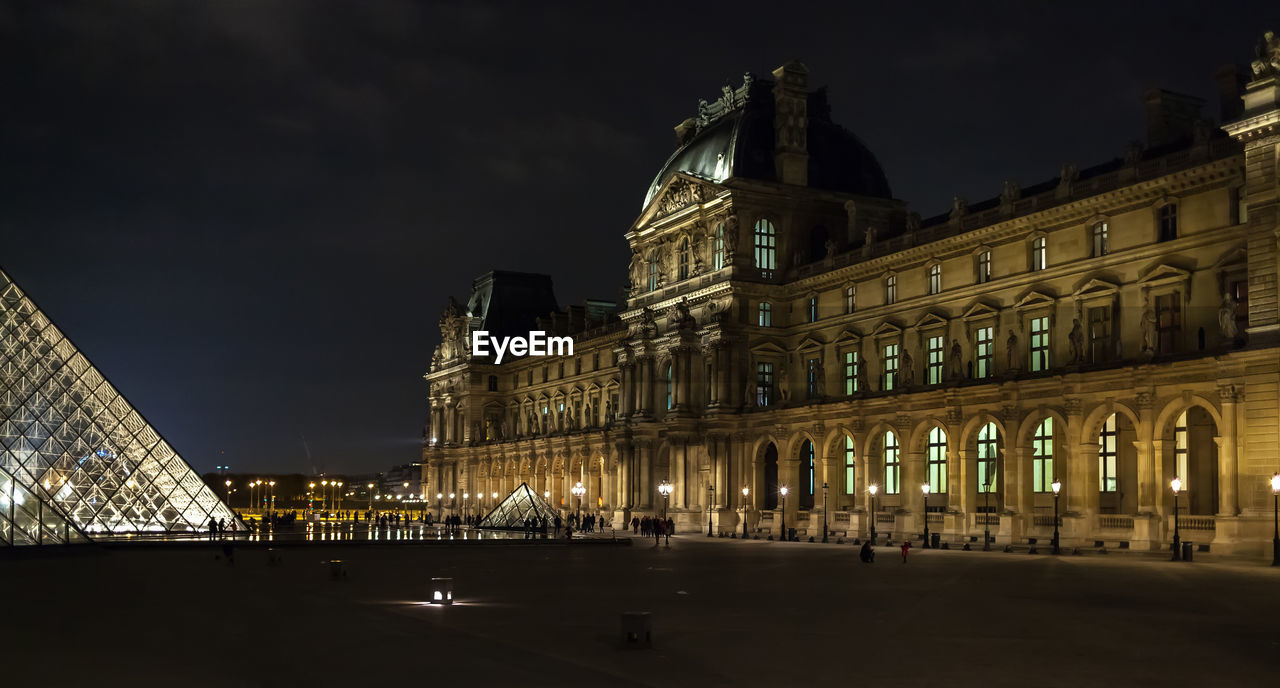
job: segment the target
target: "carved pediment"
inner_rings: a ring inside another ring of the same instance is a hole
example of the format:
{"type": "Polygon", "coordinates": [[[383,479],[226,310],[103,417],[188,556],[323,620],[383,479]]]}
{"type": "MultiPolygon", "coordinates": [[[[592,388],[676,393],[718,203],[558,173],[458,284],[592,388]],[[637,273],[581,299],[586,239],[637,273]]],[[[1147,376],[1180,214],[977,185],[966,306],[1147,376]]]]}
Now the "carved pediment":
{"type": "Polygon", "coordinates": [[[928,312],[916,323],[915,327],[919,330],[934,329],[932,328],[946,327],[949,321],[945,318],[932,312],[928,312]]]}
{"type": "Polygon", "coordinates": [[[713,189],[689,176],[678,174],[672,177],[654,200],[653,205],[655,212],[654,217],[664,217],[689,207],[706,202],[715,195],[713,189]]]}
{"type": "Polygon", "coordinates": [[[601,388],[599,384],[592,380],[586,387],[587,391],[592,392],[599,391],[601,388]]]}
{"type": "Polygon", "coordinates": [[[902,328],[894,323],[889,321],[884,321],[872,331],[872,336],[877,337],[896,335],[901,335],[902,331],[902,328]]]}
{"type": "Polygon", "coordinates": [[[1055,302],[1055,297],[1039,291],[1033,290],[1020,299],[1015,306],[1016,309],[1021,310],[1053,306],[1055,302]]]}
{"type": "Polygon", "coordinates": [[[1095,278],[1087,281],[1073,292],[1073,297],[1078,300],[1109,296],[1113,296],[1119,292],[1119,286],[1110,282],[1095,278]]]}
{"type": "Polygon", "coordinates": [[[845,329],[836,337],[835,342],[839,345],[858,344],[862,337],[857,333],[851,330],[845,329]]]}
{"type": "Polygon", "coordinates": [[[1157,265],[1146,272],[1143,276],[1139,278],[1138,283],[1148,286],[1154,286],[1160,283],[1189,280],[1191,275],[1189,271],[1167,264],[1161,264],[1157,265]]]}
{"type": "Polygon", "coordinates": [[[814,338],[814,337],[807,336],[798,343],[797,351],[805,352],[820,349],[824,346],[824,343],[814,338]]]}
{"type": "Polygon", "coordinates": [[[616,388],[620,386],[620,381],[616,378],[610,378],[607,382],[605,386],[608,389],[616,388]]]}
{"type": "Polygon", "coordinates": [[[967,322],[984,319],[998,317],[999,310],[996,308],[983,302],[976,302],[966,310],[962,317],[967,322]]]}
{"type": "Polygon", "coordinates": [[[787,350],[776,342],[769,340],[764,340],[751,347],[751,352],[758,354],[766,354],[787,355],[787,350]]]}

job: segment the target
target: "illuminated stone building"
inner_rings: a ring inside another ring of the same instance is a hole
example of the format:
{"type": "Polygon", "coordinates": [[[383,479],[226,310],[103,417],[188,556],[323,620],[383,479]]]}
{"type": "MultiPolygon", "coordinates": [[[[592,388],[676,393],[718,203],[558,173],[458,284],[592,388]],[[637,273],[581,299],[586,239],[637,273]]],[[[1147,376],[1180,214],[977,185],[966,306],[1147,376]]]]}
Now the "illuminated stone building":
{"type": "Polygon", "coordinates": [[[656,486],[666,478],[675,488],[666,506],[682,531],[747,529],[779,535],[784,521],[802,537],[859,536],[919,537],[926,527],[951,543],[978,541],[988,527],[998,544],[1050,539],[1056,479],[1064,546],[1158,548],[1173,535],[1174,476],[1183,482],[1177,499],[1182,537],[1217,552],[1258,553],[1271,537],[1270,477],[1280,466],[1280,314],[1277,303],[1277,144],[1280,140],[1280,45],[1270,36],[1250,69],[1218,73],[1222,126],[1205,120],[1200,99],[1156,89],[1145,92],[1148,138],[1099,166],[1062,165],[1059,177],[1025,188],[1008,181],[995,198],[972,203],[956,197],[946,215],[922,219],[894,195],[875,157],[861,141],[833,121],[824,90],[810,90],[804,64],[788,63],[766,78],[748,76],[676,127],[678,146],[646,192],[641,215],[624,235],[632,251],[629,297],[614,321],[576,308],[551,317],[546,329],[575,335],[574,357],[512,359],[499,365],[468,354],[466,332],[485,322],[486,276],[466,307],[453,303],[441,322],[444,340],[429,373],[431,411],[423,468],[428,492],[504,495],[523,480],[567,510],[576,507],[569,488],[580,480],[587,489],[583,507],[613,515],[615,524],[665,507],[656,486]]]}

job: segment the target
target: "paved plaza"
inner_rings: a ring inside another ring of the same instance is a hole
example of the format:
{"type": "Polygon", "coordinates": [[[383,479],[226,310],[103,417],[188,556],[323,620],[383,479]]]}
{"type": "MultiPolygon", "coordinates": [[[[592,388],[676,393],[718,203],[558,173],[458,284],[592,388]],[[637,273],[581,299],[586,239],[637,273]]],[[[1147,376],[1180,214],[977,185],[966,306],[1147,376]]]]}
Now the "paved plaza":
{"type": "Polygon", "coordinates": [[[1201,560],[1187,565],[1140,554],[1066,556],[914,550],[904,566],[896,549],[880,548],[876,564],[861,564],[854,546],[718,540],[681,535],[666,549],[638,539],[631,545],[504,541],[380,545],[315,543],[279,547],[239,546],[232,567],[218,557],[222,548],[191,544],[29,550],[0,560],[0,575],[6,582],[5,678],[54,685],[289,686],[318,685],[574,686],[924,685],[927,680],[962,686],[1275,685],[1280,643],[1280,571],[1256,562],[1201,560]],[[654,642],[652,649],[619,649],[621,611],[652,611],[654,642]],[[423,604],[431,576],[454,577],[458,604],[448,608],[423,604]],[[323,561],[342,558],[347,578],[335,581],[323,561]]]}

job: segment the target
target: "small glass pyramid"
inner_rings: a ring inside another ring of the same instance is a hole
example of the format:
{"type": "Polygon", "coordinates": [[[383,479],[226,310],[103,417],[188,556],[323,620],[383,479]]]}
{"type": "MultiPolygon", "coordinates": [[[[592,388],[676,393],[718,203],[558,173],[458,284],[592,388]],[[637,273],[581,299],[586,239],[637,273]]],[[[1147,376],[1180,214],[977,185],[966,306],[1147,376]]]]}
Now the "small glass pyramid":
{"type": "MultiPolygon", "coordinates": [[[[7,544],[27,544],[34,538],[17,536],[21,499],[40,506],[45,522],[55,525],[59,513],[71,522],[61,537],[68,540],[72,529],[87,535],[147,532],[173,533],[207,530],[210,519],[235,521],[235,515],[200,477],[111,385],[5,273],[0,270],[0,472],[0,507],[7,544]]],[[[46,537],[33,540],[41,543],[51,541],[46,537]]]]}
{"type": "Polygon", "coordinates": [[[483,518],[478,527],[497,529],[523,529],[525,520],[529,518],[546,518],[548,524],[552,524],[559,512],[531,490],[527,484],[522,482],[518,487],[483,518]]]}

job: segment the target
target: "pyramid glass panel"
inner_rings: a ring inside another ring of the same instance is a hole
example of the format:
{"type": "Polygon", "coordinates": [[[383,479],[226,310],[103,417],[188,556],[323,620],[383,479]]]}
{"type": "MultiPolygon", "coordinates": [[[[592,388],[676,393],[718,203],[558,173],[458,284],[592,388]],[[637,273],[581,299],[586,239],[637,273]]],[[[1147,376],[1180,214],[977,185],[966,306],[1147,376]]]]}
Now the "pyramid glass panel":
{"type": "Polygon", "coordinates": [[[128,533],[148,531],[201,532],[211,519],[235,521],[235,515],[185,462],[4,272],[0,271],[0,508],[0,545],[84,542],[95,533],[128,533]]]}
{"type": "Polygon", "coordinates": [[[529,518],[545,519],[550,523],[554,521],[558,512],[532,491],[525,482],[517,488],[493,509],[479,524],[479,528],[508,529],[523,529],[525,520],[529,518]]]}

